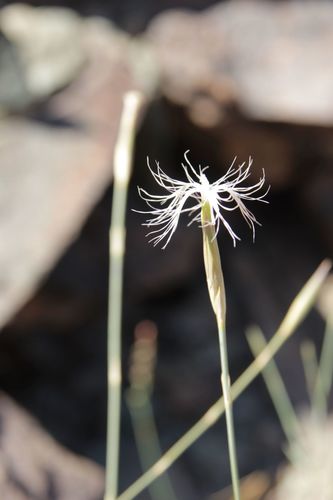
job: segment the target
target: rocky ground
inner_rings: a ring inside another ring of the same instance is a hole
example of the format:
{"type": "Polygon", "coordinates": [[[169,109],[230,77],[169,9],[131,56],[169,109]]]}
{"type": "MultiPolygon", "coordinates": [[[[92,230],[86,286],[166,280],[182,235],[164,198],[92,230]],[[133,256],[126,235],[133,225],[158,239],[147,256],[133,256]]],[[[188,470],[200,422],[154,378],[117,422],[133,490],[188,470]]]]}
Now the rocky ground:
{"type": "MultiPolygon", "coordinates": [[[[228,299],[228,337],[232,378],[240,374],[252,359],[243,333],[249,324],[258,323],[270,338],[293,297],[321,260],[333,253],[332,226],[332,150],[333,118],[329,92],[333,77],[329,63],[333,42],[330,33],[333,11],[330,2],[253,3],[235,1],[220,4],[199,12],[172,10],[153,18],[157,8],[144,1],[142,13],[127,2],[121,9],[99,3],[100,14],[110,15],[130,32],[144,31],[135,41],[110,23],[61,10],[46,18],[46,12],[28,9],[0,12],[0,101],[2,112],[0,123],[0,235],[0,322],[3,330],[0,339],[0,417],[1,499],[101,499],[105,448],[106,374],[106,336],[108,249],[113,149],[120,115],[122,94],[129,88],[142,88],[148,97],[137,141],[128,207],[142,209],[135,185],[154,189],[146,167],[146,155],[158,160],[171,176],[178,176],[184,150],[190,149],[193,162],[212,165],[208,172],[214,180],[223,174],[236,154],[241,162],[253,156],[255,177],[264,167],[271,187],[268,205],[252,207],[261,223],[254,246],[246,226],[236,217],[230,220],[243,239],[235,250],[225,232],[219,235],[228,299]],[[55,34],[50,42],[38,25],[50,21],[49,33],[57,33],[57,25],[67,29],[60,44],[55,34]],[[37,26],[32,32],[26,29],[27,18],[37,26]],[[41,75],[54,73],[57,77],[41,79],[41,75]]],[[[216,332],[204,281],[200,232],[183,221],[166,251],[147,245],[142,215],[128,211],[125,277],[123,363],[126,388],[128,379],[129,355],[136,324],[145,318],[155,322],[158,330],[158,351],[153,402],[163,450],[172,444],[220,396],[219,361],[216,332]]],[[[273,473],[282,461],[283,432],[262,381],[258,379],[234,405],[241,476],[260,470],[273,473]]],[[[221,420],[172,467],[170,475],[179,499],[192,500],[207,498],[229,484],[225,429],[221,420]]],[[[315,311],[276,358],[296,408],[308,403],[299,353],[300,339],[311,338],[320,346],[324,321],[315,311]]],[[[121,490],[140,474],[128,410],[124,402],[122,412],[121,490]]],[[[96,14],[97,3],[81,2],[81,13],[96,14]]],[[[184,6],[204,8],[201,2],[187,2],[184,6]]]]}

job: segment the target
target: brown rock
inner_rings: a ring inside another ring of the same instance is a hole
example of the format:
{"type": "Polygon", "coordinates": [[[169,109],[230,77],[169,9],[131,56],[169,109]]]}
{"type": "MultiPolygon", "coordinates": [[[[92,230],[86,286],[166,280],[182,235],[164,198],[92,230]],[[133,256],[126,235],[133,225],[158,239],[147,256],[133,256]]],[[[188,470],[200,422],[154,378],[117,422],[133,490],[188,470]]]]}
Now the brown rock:
{"type": "Polygon", "coordinates": [[[71,9],[49,8],[34,8],[27,5],[14,3],[0,10],[0,28],[7,38],[18,49],[24,69],[26,83],[29,91],[34,98],[45,97],[72,81],[83,64],[85,57],[81,39],[83,22],[71,9]]]}
{"type": "Polygon", "coordinates": [[[333,40],[332,32],[333,8],[330,2],[289,2],[273,3],[253,0],[221,3],[198,14],[177,10],[158,16],[150,25],[147,36],[155,48],[161,68],[163,92],[174,102],[191,107],[191,102],[198,96],[206,95],[222,107],[234,104],[249,117],[262,120],[325,125],[333,122],[333,102],[331,95],[333,80],[332,60],[333,40]]]}
{"type": "Polygon", "coordinates": [[[57,444],[40,426],[33,418],[20,408],[7,396],[2,393],[0,397],[0,416],[1,422],[0,445],[0,494],[2,499],[21,500],[32,498],[71,500],[97,500],[102,498],[104,487],[104,473],[101,467],[82,457],[76,456],[57,444]]]}
{"type": "Polygon", "coordinates": [[[88,20],[82,37],[87,61],[86,66],[77,79],[40,109],[34,119],[20,118],[8,118],[0,121],[0,171],[2,180],[0,190],[0,329],[30,297],[44,276],[75,237],[92,208],[101,197],[111,180],[113,151],[122,105],[122,97],[125,91],[136,86],[134,77],[124,55],[128,41],[107,23],[96,20],[88,20]]]}

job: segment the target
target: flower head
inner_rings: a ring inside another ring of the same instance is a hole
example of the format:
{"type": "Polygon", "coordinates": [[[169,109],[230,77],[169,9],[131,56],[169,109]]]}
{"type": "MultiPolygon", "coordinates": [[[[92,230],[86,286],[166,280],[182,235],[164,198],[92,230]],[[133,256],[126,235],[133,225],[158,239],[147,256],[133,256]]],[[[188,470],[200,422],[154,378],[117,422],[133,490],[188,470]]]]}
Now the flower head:
{"type": "Polygon", "coordinates": [[[268,202],[264,199],[270,187],[261,195],[257,195],[264,185],[265,181],[265,172],[256,184],[247,187],[242,184],[250,175],[250,170],[252,163],[251,157],[246,167],[244,163],[237,167],[234,166],[236,158],[225,175],[213,183],[209,182],[204,172],[208,169],[200,167],[197,172],[188,159],[189,150],[184,153],[185,161],[182,165],[187,181],[182,181],[171,178],[163,171],[157,161],[155,171],[150,165],[148,157],[147,159],[148,167],[158,185],[167,191],[165,195],[150,194],[142,188],[138,187],[139,195],[151,209],[146,211],[136,211],[140,213],[150,214],[152,216],[143,225],[154,229],[146,235],[153,237],[149,240],[156,245],[163,241],[165,249],[177,227],[180,215],[186,212],[191,218],[189,225],[195,222],[201,223],[201,210],[204,204],[208,202],[210,209],[210,221],[206,223],[215,226],[214,238],[216,236],[222,223],[229,233],[233,240],[234,246],[239,238],[224,217],[224,211],[232,211],[239,209],[243,217],[251,229],[254,240],[255,234],[255,224],[260,225],[251,211],[245,206],[244,201],[257,201],[268,202]]]}

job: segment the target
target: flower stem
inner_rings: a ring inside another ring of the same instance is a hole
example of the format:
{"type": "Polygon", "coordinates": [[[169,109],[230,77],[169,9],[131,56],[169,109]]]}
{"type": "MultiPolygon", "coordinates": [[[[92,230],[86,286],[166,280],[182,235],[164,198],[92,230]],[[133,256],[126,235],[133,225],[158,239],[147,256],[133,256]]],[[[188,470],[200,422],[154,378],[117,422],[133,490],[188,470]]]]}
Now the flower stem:
{"type": "Polygon", "coordinates": [[[228,365],[228,359],[226,337],[225,331],[219,329],[219,335],[220,349],[222,373],[221,376],[223,395],[225,404],[226,420],[229,455],[231,473],[234,499],[236,500],[240,500],[239,478],[236,447],[234,427],[233,413],[232,400],[230,388],[230,379],[228,365]]]}
{"type": "Polygon", "coordinates": [[[106,483],[105,500],[113,500],[117,497],[120,427],[121,389],[121,328],[123,263],[125,246],[125,217],[128,185],[131,171],[132,155],[135,127],[142,98],[138,92],[128,92],[124,99],[124,105],[117,142],[115,146],[114,159],[114,188],[112,204],[111,223],[109,238],[110,242],[109,296],[108,301],[108,396],[107,419],[107,445],[106,468],[106,483]]]}
{"type": "Polygon", "coordinates": [[[210,206],[208,202],[204,202],[201,215],[202,219],[203,241],[204,260],[207,280],[208,289],[213,309],[215,313],[218,327],[219,340],[221,363],[221,378],[223,395],[225,406],[228,447],[234,500],[240,500],[239,478],[235,438],[232,403],[230,387],[230,381],[225,324],[226,308],[225,289],[220,257],[219,251],[215,236],[215,227],[212,223],[210,206]]]}

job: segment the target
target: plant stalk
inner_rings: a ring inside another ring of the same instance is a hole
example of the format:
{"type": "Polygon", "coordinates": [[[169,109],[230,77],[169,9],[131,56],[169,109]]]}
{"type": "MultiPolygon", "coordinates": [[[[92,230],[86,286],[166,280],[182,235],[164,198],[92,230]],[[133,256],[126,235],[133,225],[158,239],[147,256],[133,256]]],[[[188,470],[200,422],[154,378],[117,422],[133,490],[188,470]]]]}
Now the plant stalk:
{"type": "Polygon", "coordinates": [[[120,437],[121,379],[121,327],[122,305],[123,266],[125,247],[125,219],[128,185],[131,172],[133,144],[137,119],[143,96],[137,92],[127,92],[125,96],[118,137],[115,147],[114,158],[114,181],[110,230],[109,235],[109,250],[110,254],[108,312],[108,325],[107,329],[108,343],[108,394],[107,419],[106,483],[105,500],[115,500],[117,496],[118,484],[119,445],[120,437]]]}
{"type": "Polygon", "coordinates": [[[209,203],[205,202],[202,208],[202,215],[203,245],[204,259],[209,295],[216,318],[218,329],[221,364],[221,375],[222,389],[225,406],[228,447],[234,500],[240,500],[240,495],[239,478],[234,425],[229,369],[225,324],[226,310],[226,305],[224,281],[219,251],[215,235],[215,225],[212,224],[211,213],[211,209],[209,203]]]}
{"type": "Polygon", "coordinates": [[[324,416],[327,415],[328,409],[328,401],[329,395],[332,385],[333,363],[333,312],[326,319],[326,324],[324,338],[322,346],[319,364],[319,368],[315,387],[314,402],[320,416],[324,416]]]}
{"type": "MultiPolygon", "coordinates": [[[[277,413],[283,430],[288,440],[290,447],[294,441],[297,430],[299,430],[299,424],[297,416],[290,399],[285,385],[275,360],[273,357],[261,373],[263,377],[277,413]]],[[[259,326],[253,326],[247,330],[246,336],[255,359],[266,347],[267,343],[264,335],[259,326]]]]}

